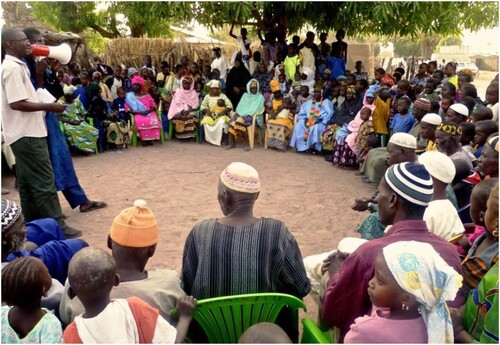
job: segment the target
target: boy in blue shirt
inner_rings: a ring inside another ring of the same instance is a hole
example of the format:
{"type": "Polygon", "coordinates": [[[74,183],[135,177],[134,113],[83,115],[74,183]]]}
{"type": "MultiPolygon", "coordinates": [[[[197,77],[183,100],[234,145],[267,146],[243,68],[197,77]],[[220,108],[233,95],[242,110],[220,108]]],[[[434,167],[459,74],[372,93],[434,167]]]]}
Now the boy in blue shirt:
{"type": "Polygon", "coordinates": [[[394,116],[390,127],[391,131],[391,135],[400,132],[409,133],[416,121],[411,113],[409,113],[409,109],[411,104],[410,98],[402,98],[398,100],[397,107],[398,112],[394,116]]]}

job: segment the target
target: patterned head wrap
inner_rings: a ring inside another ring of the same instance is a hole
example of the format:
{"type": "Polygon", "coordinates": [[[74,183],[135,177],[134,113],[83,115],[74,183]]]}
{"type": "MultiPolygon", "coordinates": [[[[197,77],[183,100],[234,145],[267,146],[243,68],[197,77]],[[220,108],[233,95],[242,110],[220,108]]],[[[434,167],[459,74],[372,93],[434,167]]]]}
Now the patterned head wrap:
{"type": "Polygon", "coordinates": [[[277,80],[273,80],[270,82],[270,86],[271,92],[275,92],[280,90],[280,85],[278,81],[277,80]]]}
{"type": "Polygon", "coordinates": [[[17,220],[21,213],[21,208],[14,202],[6,199],[2,199],[1,203],[2,209],[1,223],[2,229],[2,233],[6,232],[17,220]]]}
{"type": "Polygon", "coordinates": [[[499,137],[497,134],[496,136],[490,137],[488,141],[487,142],[490,147],[498,153],[499,151],[499,137]]]}
{"type": "Polygon", "coordinates": [[[436,129],[436,131],[440,131],[454,136],[459,136],[463,133],[462,132],[461,128],[457,124],[449,122],[442,122],[436,129]]]}
{"type": "Polygon", "coordinates": [[[145,84],[145,80],[141,77],[139,76],[135,76],[131,79],[131,83],[134,84],[138,84],[142,86],[145,84]]]}
{"type": "Polygon", "coordinates": [[[404,199],[413,204],[421,206],[427,206],[432,199],[433,195],[433,181],[429,173],[423,165],[407,162],[404,163],[392,165],[386,172],[384,177],[386,182],[395,193],[404,199]]]}
{"type": "Polygon", "coordinates": [[[390,244],[383,249],[383,256],[394,278],[402,289],[415,297],[419,305],[419,311],[423,318],[427,328],[428,338],[428,343],[454,343],[454,335],[452,322],[446,301],[453,301],[462,283],[462,277],[451,267],[446,263],[430,244],[414,241],[401,241],[390,244]]]}
{"type": "Polygon", "coordinates": [[[413,107],[419,109],[429,112],[431,107],[431,102],[428,100],[424,98],[419,98],[414,102],[413,107]]]}
{"type": "Polygon", "coordinates": [[[234,191],[245,193],[258,193],[260,190],[260,180],[258,172],[251,166],[244,163],[238,162],[233,162],[222,171],[220,178],[223,184],[228,188],[234,191]]]}

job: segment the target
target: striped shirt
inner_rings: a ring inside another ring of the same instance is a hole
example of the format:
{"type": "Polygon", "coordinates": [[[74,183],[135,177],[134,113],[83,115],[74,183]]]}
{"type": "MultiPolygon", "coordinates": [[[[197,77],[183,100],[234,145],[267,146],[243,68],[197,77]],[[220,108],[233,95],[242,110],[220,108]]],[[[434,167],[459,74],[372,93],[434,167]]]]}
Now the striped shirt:
{"type": "Polygon", "coordinates": [[[219,223],[214,219],[204,221],[197,224],[187,237],[184,249],[181,277],[184,291],[198,299],[250,293],[277,292],[290,294],[301,298],[309,293],[311,286],[305,271],[300,250],[296,241],[283,222],[269,218],[262,218],[253,225],[239,227],[227,226],[219,223]]]}
{"type": "Polygon", "coordinates": [[[464,285],[470,290],[476,288],[480,281],[492,266],[498,262],[498,244],[492,245],[484,250],[481,254],[477,254],[477,250],[479,246],[486,238],[486,233],[484,233],[475,241],[469,251],[467,256],[462,263],[463,271],[464,285]]]}

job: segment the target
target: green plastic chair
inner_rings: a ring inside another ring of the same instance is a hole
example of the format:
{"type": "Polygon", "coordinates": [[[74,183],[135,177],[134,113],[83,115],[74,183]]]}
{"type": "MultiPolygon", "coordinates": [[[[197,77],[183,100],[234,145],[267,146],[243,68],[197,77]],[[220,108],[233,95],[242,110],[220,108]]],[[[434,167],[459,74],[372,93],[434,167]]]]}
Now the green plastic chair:
{"type": "MultiPolygon", "coordinates": [[[[135,119],[133,113],[129,113],[130,121],[130,128],[132,132],[132,136],[131,141],[132,147],[137,147],[137,143],[138,139],[137,134],[135,127],[135,119]]],[[[161,125],[160,132],[160,140],[161,144],[164,144],[165,140],[163,129],[161,124],[162,124],[161,110],[156,109],[158,110],[156,112],[161,125]]]]}
{"type": "Polygon", "coordinates": [[[303,330],[302,337],[300,343],[307,344],[331,344],[332,342],[330,332],[329,330],[323,330],[310,319],[307,318],[302,319],[303,330]]]}
{"type": "Polygon", "coordinates": [[[258,293],[212,298],[198,301],[194,313],[194,318],[203,329],[208,339],[209,343],[237,343],[242,333],[251,326],[257,323],[264,322],[274,323],[281,309],[286,306],[297,311],[300,307],[306,311],[306,307],[303,301],[293,296],[280,293],[258,293]]]}

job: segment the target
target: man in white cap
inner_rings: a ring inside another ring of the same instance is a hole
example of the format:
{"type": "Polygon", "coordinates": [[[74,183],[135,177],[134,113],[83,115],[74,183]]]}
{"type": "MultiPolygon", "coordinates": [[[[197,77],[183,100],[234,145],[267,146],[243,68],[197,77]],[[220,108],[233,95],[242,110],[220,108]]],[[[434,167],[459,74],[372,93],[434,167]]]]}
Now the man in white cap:
{"type": "MultiPolygon", "coordinates": [[[[182,286],[186,294],[194,296],[198,300],[215,297],[252,293],[277,292],[290,294],[302,299],[311,289],[311,285],[307,277],[298,244],[283,222],[270,218],[256,218],[253,213],[254,204],[259,195],[261,185],[258,172],[252,167],[244,163],[234,162],[225,168],[220,175],[218,190],[218,200],[224,217],[206,220],[196,224],[188,236],[185,243],[181,276],[182,286]]],[[[292,339],[297,338],[298,332],[289,318],[281,325],[292,339]]]]}
{"type": "Polygon", "coordinates": [[[418,159],[420,164],[424,165],[426,169],[432,177],[434,190],[432,201],[428,205],[423,218],[425,220],[430,231],[448,241],[460,234],[466,232],[459,216],[456,208],[448,198],[447,187],[453,180],[455,176],[456,170],[452,160],[444,154],[436,151],[430,151],[422,154],[418,159]]]}
{"type": "Polygon", "coordinates": [[[363,178],[365,182],[377,184],[379,183],[388,167],[392,164],[403,162],[414,162],[416,158],[417,141],[415,137],[406,133],[394,133],[390,139],[386,151],[383,155],[379,154],[375,154],[375,157],[370,158],[371,150],[367,159],[363,165],[362,170],[365,176],[363,178]]]}
{"type": "Polygon", "coordinates": [[[447,115],[446,120],[454,123],[459,124],[463,122],[466,122],[468,117],[469,117],[469,109],[464,104],[458,103],[454,103],[456,104],[451,105],[447,112],[447,115]]]}
{"type": "MultiPolygon", "coordinates": [[[[334,259],[337,263],[331,264],[330,278],[323,302],[322,318],[328,325],[337,327],[340,331],[340,337],[336,340],[341,342],[356,318],[368,314],[372,306],[367,290],[369,281],[374,277],[374,263],[377,256],[384,247],[392,243],[402,241],[417,241],[431,244],[444,260],[460,274],[462,271],[460,258],[454,246],[442,238],[429,232],[426,224],[422,219],[426,208],[433,196],[433,180],[423,165],[411,163],[402,163],[391,166],[386,172],[379,186],[379,193],[377,200],[379,206],[380,220],[385,225],[393,224],[382,238],[369,241],[361,246],[351,254],[340,265],[341,257],[334,259]]],[[[454,301],[448,304],[453,307],[461,306],[464,302],[464,293],[460,291],[454,301]]]]}
{"type": "Polygon", "coordinates": [[[433,113],[429,113],[422,118],[420,128],[420,136],[428,141],[427,148],[426,146],[425,152],[434,151],[438,151],[438,148],[435,142],[435,131],[438,125],[440,125],[442,121],[442,117],[437,114],[433,113]]]}

